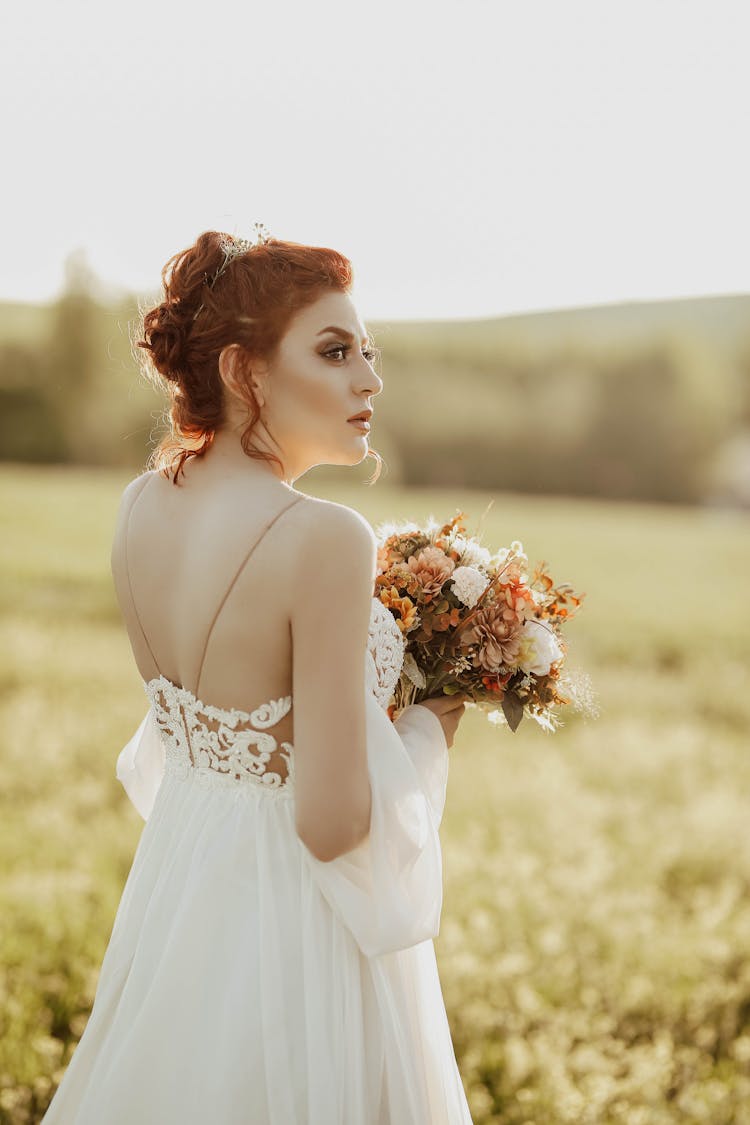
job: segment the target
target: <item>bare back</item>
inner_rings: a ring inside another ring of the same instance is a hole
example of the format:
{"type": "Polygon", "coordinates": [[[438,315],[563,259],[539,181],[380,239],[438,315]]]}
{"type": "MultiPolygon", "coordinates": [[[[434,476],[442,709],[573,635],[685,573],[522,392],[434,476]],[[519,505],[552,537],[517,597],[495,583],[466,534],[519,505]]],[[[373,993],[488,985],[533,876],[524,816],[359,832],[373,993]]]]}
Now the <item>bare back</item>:
{"type": "MultiPolygon", "coordinates": [[[[280,482],[231,472],[207,459],[189,458],[179,487],[156,471],[147,471],[130,483],[123,494],[111,554],[112,577],[138,669],[146,682],[161,675],[215,707],[251,711],[260,704],[292,694],[290,599],[293,593],[292,564],[300,547],[304,523],[312,507],[326,503],[293,491],[280,482]]],[[[291,713],[281,719],[275,732],[280,739],[292,739],[293,721],[291,713]]]]}

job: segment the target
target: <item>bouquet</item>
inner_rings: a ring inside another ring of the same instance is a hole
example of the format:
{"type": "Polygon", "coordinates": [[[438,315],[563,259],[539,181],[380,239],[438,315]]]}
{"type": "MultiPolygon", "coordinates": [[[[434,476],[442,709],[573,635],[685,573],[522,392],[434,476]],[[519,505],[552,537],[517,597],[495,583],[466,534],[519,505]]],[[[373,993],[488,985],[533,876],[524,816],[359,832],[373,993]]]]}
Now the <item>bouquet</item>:
{"type": "Polygon", "coordinates": [[[518,539],[492,554],[466,531],[461,512],[441,526],[431,518],[423,528],[413,524],[380,524],[376,530],[378,549],[375,594],[393,615],[405,641],[405,657],[389,713],[392,719],[406,706],[438,694],[466,693],[469,702],[488,712],[489,721],[506,724],[514,732],[526,714],[550,732],[563,724],[556,708],[570,704],[586,713],[597,715],[588,677],[563,675],[567,644],[561,628],[579,607],[585,595],[574,593],[568,584],[556,584],[541,561],[529,577],[527,558],[518,539]]]}

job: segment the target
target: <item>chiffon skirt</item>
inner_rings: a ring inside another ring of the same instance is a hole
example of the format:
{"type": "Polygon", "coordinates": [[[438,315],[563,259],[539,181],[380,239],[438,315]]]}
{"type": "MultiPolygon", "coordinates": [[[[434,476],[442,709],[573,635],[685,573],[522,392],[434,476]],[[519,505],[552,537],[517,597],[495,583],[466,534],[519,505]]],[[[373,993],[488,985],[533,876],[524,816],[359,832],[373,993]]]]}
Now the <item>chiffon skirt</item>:
{"type": "Polygon", "coordinates": [[[373,697],[367,699],[368,759],[373,801],[370,836],[354,850],[327,864],[315,858],[296,835],[292,794],[255,785],[223,784],[200,769],[177,769],[166,759],[151,709],[118,758],[117,775],[146,821],[123,892],[99,976],[93,1011],[43,1122],[49,1125],[472,1125],[451,1039],[433,947],[442,909],[442,865],[439,835],[447,782],[448,750],[438,718],[425,707],[409,706],[394,724],[373,697]]]}

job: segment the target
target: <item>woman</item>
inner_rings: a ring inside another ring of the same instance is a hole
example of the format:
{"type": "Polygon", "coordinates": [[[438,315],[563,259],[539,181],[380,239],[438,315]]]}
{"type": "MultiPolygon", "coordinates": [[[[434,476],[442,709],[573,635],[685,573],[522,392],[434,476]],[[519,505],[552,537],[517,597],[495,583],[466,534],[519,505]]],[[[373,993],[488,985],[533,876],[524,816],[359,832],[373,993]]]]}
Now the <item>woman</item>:
{"type": "Polygon", "coordinates": [[[405,708],[393,723],[387,710],[403,659],[404,639],[390,612],[373,595],[378,543],[370,525],[355,510],[297,492],[292,483],[317,463],[353,465],[369,455],[366,427],[350,420],[366,413],[383,386],[352,300],[350,262],[333,250],[260,237],[253,243],[211,231],[169,260],[162,273],[165,299],[143,316],[141,353],[171,394],[171,434],[154,450],[151,467],[127,486],[121,499],[111,557],[115,588],[149,704],[145,718],[117,760],[118,775],[145,822],[101,968],[93,1010],[44,1122],[56,1125],[461,1125],[471,1120],[450,1037],[433,951],[443,902],[439,826],[446,793],[448,752],[465,705],[462,698],[436,698],[405,708]]]}

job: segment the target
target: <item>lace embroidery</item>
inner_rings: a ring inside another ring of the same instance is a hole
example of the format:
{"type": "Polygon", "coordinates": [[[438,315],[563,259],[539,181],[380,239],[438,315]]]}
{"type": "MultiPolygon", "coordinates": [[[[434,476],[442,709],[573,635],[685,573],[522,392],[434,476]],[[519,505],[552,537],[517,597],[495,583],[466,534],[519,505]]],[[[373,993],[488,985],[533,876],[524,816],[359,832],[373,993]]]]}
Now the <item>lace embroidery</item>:
{"type": "Polygon", "coordinates": [[[368,649],[373,661],[368,661],[369,683],[380,705],[386,710],[392,701],[394,691],[402,670],[405,652],[405,639],[395,619],[388,608],[378,598],[374,597],[371,611],[368,640],[368,649]]]}
{"type": "MultiPolygon", "coordinates": [[[[288,695],[262,704],[251,712],[235,708],[227,709],[204,703],[188,689],[175,684],[165,676],[158,676],[143,684],[152,706],[165,748],[165,772],[210,787],[229,787],[239,794],[244,783],[256,784],[265,792],[278,797],[291,797],[294,785],[293,742],[279,741],[268,731],[292,710],[292,696],[288,695]]],[[[373,596],[368,633],[366,665],[367,684],[382,708],[388,709],[403,664],[405,640],[393,616],[377,597],[373,596]]]]}
{"type": "Polygon", "coordinates": [[[163,675],[146,682],[145,689],[152,704],[165,747],[165,771],[185,779],[189,778],[211,786],[250,782],[278,795],[290,795],[294,777],[293,743],[284,741],[280,744],[267,728],[274,726],[292,709],[292,696],[287,696],[264,703],[252,712],[221,708],[201,702],[187,689],[176,685],[163,675]]]}

